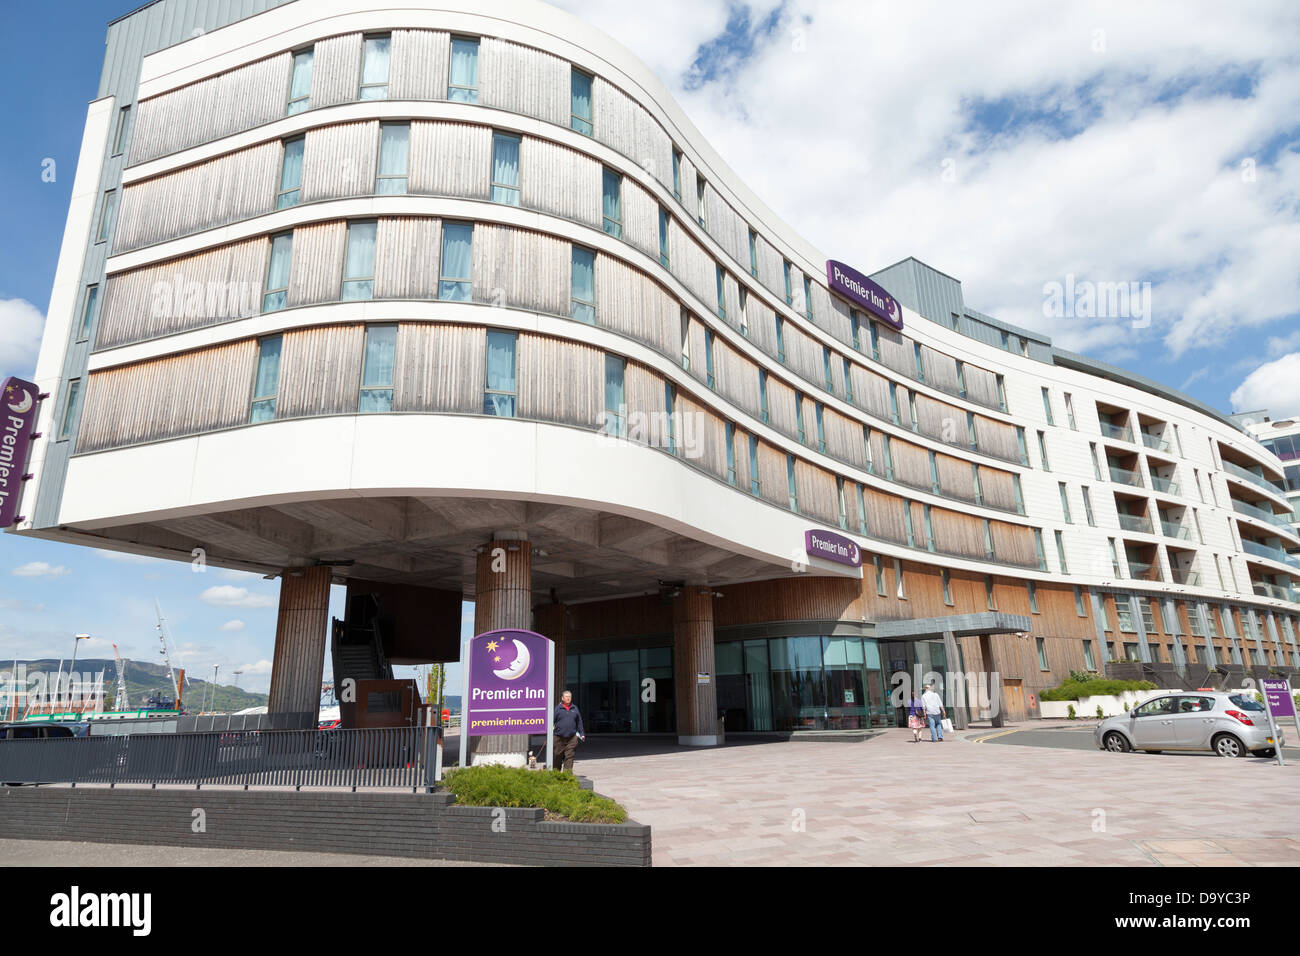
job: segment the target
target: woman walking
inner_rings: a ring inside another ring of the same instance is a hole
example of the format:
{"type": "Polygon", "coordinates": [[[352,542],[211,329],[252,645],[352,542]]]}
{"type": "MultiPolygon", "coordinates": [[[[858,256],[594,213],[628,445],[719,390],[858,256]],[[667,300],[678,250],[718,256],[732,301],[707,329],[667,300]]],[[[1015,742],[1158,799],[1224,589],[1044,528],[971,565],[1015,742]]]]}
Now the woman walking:
{"type": "Polygon", "coordinates": [[[913,691],[907,706],[908,712],[908,726],[913,734],[913,742],[919,742],[921,732],[925,727],[924,704],[917,694],[913,691]]]}

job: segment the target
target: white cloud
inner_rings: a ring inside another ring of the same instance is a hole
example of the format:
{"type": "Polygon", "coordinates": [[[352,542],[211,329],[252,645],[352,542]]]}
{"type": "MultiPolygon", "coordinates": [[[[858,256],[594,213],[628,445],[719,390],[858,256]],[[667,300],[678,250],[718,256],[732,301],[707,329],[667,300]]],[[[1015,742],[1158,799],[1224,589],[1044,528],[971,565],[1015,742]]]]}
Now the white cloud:
{"type": "Polygon", "coordinates": [[[34,373],[45,317],[37,307],[23,299],[0,299],[0,369],[5,369],[7,374],[16,374],[30,377],[34,373]]]}
{"type": "Polygon", "coordinates": [[[53,566],[46,562],[31,562],[16,568],[11,572],[15,575],[22,577],[57,577],[69,574],[70,570],[63,565],[53,566]]]}
{"type": "Polygon", "coordinates": [[[221,632],[234,632],[244,630],[246,625],[242,620],[234,619],[223,624],[220,628],[221,632]]]}
{"type": "Polygon", "coordinates": [[[1268,410],[1272,418],[1278,420],[1300,414],[1300,352],[1294,352],[1263,365],[1248,375],[1239,387],[1231,393],[1232,409],[1237,412],[1260,410],[1268,410]]]}
{"type": "Polygon", "coordinates": [[[277,601],[275,597],[268,595],[259,595],[251,594],[246,588],[224,585],[208,588],[200,594],[200,600],[210,605],[221,607],[254,608],[276,607],[277,601]]]}
{"type": "Polygon", "coordinates": [[[272,662],[268,660],[264,659],[252,664],[246,664],[239,668],[241,675],[250,675],[269,674],[272,670],[272,662]]]}

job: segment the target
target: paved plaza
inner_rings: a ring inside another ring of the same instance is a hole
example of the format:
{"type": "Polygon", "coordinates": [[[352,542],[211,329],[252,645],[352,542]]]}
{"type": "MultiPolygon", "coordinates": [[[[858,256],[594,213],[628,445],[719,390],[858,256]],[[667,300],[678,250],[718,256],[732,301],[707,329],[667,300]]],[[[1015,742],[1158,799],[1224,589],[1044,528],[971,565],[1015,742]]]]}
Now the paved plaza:
{"type": "Polygon", "coordinates": [[[1300,865],[1300,767],[1254,758],[1229,760],[1209,755],[1113,754],[1091,750],[986,745],[971,741],[992,731],[952,733],[944,743],[913,743],[907,730],[888,730],[867,741],[802,740],[736,743],[720,749],[681,749],[668,742],[592,741],[578,754],[577,772],[592,778],[598,791],[622,801],[634,820],[652,825],[655,865],[974,865],[1182,866],[1189,865],[1300,865]]]}

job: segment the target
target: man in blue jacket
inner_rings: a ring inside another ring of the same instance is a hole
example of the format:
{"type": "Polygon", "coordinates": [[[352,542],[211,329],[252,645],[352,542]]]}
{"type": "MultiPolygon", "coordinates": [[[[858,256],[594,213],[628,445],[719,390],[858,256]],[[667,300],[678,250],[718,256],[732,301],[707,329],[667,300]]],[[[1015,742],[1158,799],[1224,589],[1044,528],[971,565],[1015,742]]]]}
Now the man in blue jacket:
{"type": "Polygon", "coordinates": [[[557,769],[561,768],[565,771],[572,772],[576,750],[579,742],[586,740],[580,711],[572,702],[572,693],[566,689],[562,695],[561,703],[555,707],[553,720],[554,744],[554,758],[557,769]]]}

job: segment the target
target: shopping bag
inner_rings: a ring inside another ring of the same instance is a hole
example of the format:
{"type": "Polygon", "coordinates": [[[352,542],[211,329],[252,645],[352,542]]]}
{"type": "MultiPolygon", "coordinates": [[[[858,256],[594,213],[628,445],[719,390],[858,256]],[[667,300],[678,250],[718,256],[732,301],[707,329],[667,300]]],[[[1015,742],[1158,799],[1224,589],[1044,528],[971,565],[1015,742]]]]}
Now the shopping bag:
{"type": "Polygon", "coordinates": [[[942,727],[944,731],[949,733],[953,732],[954,728],[951,719],[947,718],[942,718],[942,727]]]}

